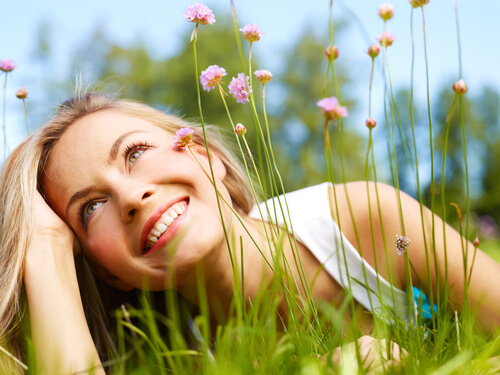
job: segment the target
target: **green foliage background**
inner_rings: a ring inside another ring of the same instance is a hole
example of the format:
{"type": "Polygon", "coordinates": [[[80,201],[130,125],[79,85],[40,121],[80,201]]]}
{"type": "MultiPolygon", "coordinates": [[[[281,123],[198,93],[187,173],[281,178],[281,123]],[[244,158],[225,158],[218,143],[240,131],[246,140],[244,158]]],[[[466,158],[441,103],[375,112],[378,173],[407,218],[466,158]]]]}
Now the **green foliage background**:
{"type": "MultiPolygon", "coordinates": [[[[266,87],[266,102],[276,159],[288,191],[322,182],[326,179],[323,152],[323,120],[315,103],[324,96],[338,95],[332,82],[323,86],[328,61],[322,56],[329,41],[326,29],[324,35],[315,35],[306,27],[301,37],[286,51],[280,51],[281,68],[266,87]]],[[[90,83],[103,82],[105,88],[123,97],[138,100],[191,120],[198,120],[193,52],[189,30],[180,38],[186,42],[176,55],[164,58],[153,57],[147,46],[147,42],[138,37],[134,46],[126,47],[114,43],[98,24],[87,41],[76,48],[71,60],[71,75],[58,81],[51,74],[44,75],[47,101],[64,100],[73,87],[67,82],[75,82],[75,73],[90,83]]],[[[500,96],[496,87],[474,87],[474,94],[464,95],[464,118],[466,130],[471,193],[471,238],[477,234],[483,239],[497,240],[497,224],[500,220],[500,167],[498,163],[500,138],[499,123],[500,96]],[[485,217],[490,225],[481,229],[485,217]]],[[[345,122],[342,144],[339,144],[338,127],[331,129],[336,181],[342,182],[339,153],[343,152],[347,172],[346,181],[364,179],[365,173],[364,159],[367,145],[367,132],[361,132],[364,115],[359,113],[366,98],[367,82],[359,82],[363,75],[353,71],[341,57],[334,64],[341,88],[342,104],[349,108],[350,116],[345,122]],[[357,92],[359,87],[364,87],[363,92],[357,92]]],[[[248,61],[242,62],[238,53],[232,18],[219,15],[215,25],[203,28],[197,41],[199,72],[214,64],[223,66],[228,74],[224,79],[225,84],[247,67],[248,61]]],[[[394,93],[397,134],[396,142],[400,186],[404,191],[416,197],[415,165],[410,118],[410,88],[400,88],[394,93]]],[[[465,183],[460,126],[460,113],[456,107],[452,118],[446,168],[446,200],[465,210],[465,183]]],[[[429,204],[432,193],[429,186],[430,180],[429,123],[426,103],[414,100],[413,115],[424,203],[429,204]]],[[[453,97],[451,76],[448,82],[436,90],[431,105],[435,153],[436,202],[438,200],[445,120],[453,97]]],[[[393,183],[386,144],[387,133],[392,127],[390,112],[390,96],[388,86],[384,92],[372,94],[386,96],[386,108],[372,108],[372,114],[379,122],[374,132],[379,178],[382,182],[393,183]]],[[[218,91],[201,93],[205,121],[230,130],[230,125],[218,91]]],[[[42,23],[39,28],[37,49],[32,58],[40,66],[50,70],[51,50],[50,24],[42,23]]],[[[232,97],[228,97],[228,105],[235,123],[241,122],[247,126],[250,145],[255,149],[255,136],[250,106],[237,103],[232,97]]],[[[266,67],[260,65],[258,43],[254,44],[252,70],[266,67]]],[[[347,24],[336,23],[335,39],[340,41],[347,24]]],[[[260,84],[254,79],[254,91],[257,103],[260,107],[260,84]]],[[[39,122],[44,109],[31,108],[32,117],[39,122]]],[[[449,205],[448,219],[452,221],[457,219],[456,210],[449,205]]],[[[244,49],[248,53],[248,43],[243,43],[244,49]]]]}

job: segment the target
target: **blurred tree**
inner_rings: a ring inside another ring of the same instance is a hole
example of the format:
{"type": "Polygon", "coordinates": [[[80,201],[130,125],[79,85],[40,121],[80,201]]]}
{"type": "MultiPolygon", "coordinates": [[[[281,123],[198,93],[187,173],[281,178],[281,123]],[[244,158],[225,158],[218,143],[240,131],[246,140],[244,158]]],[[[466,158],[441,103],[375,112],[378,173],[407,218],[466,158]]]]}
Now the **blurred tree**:
{"type": "MultiPolygon", "coordinates": [[[[207,27],[200,27],[198,31],[197,53],[198,59],[198,76],[195,75],[193,44],[189,42],[192,29],[187,29],[183,37],[186,42],[183,49],[176,55],[170,58],[156,59],[152,57],[144,42],[140,40],[131,48],[126,48],[108,41],[105,35],[98,28],[89,42],[76,52],[74,61],[85,71],[91,71],[90,80],[104,82],[107,87],[120,92],[120,96],[141,101],[179,115],[194,119],[199,118],[195,79],[210,65],[218,65],[225,68],[228,74],[222,81],[227,85],[231,78],[241,71],[241,64],[237,51],[232,20],[219,16],[216,25],[207,27]]],[[[207,123],[214,123],[224,127],[230,127],[228,118],[217,88],[209,92],[202,91],[202,101],[204,117],[207,123]]],[[[227,96],[226,98],[233,120],[237,122],[248,123],[251,119],[249,106],[236,103],[234,98],[227,96]]],[[[253,63],[258,66],[258,60],[253,63]]]]}
{"type": "MultiPolygon", "coordinates": [[[[496,162],[500,156],[498,145],[500,141],[499,120],[500,97],[497,91],[490,87],[480,87],[475,89],[476,95],[470,92],[463,96],[463,118],[466,136],[467,158],[469,177],[471,211],[476,212],[479,216],[486,215],[492,216],[498,222],[500,218],[500,181],[498,177],[500,170],[496,162]]],[[[451,116],[445,168],[445,198],[448,219],[457,220],[456,210],[448,204],[451,202],[456,203],[465,214],[466,200],[465,167],[463,156],[463,145],[459,104],[458,99],[451,116]]],[[[409,117],[409,90],[401,89],[394,95],[397,111],[395,116],[405,137],[397,136],[398,171],[402,190],[416,196],[414,150],[409,117]]],[[[432,106],[434,149],[434,166],[436,186],[435,199],[435,211],[441,213],[440,189],[446,119],[455,94],[451,89],[451,82],[446,82],[438,91],[432,106]]],[[[414,102],[414,120],[416,144],[418,154],[421,186],[423,203],[429,206],[431,193],[429,129],[426,107],[417,101],[414,102]]]]}
{"type": "MultiPolygon", "coordinates": [[[[328,38],[315,36],[310,33],[311,28],[307,28],[290,51],[285,54],[283,74],[279,78],[282,85],[283,103],[277,115],[276,127],[274,128],[277,150],[279,150],[279,168],[287,173],[287,190],[293,190],[297,188],[326,181],[324,158],[324,119],[315,103],[323,97],[324,83],[328,62],[324,55],[325,49],[329,44],[328,38]]],[[[339,126],[331,126],[331,141],[336,182],[342,182],[339,152],[342,148],[348,180],[364,178],[364,151],[367,143],[356,131],[352,130],[352,121],[349,117],[344,120],[344,133],[340,144],[339,126]]],[[[342,105],[346,105],[351,113],[355,112],[355,103],[346,87],[352,81],[340,56],[335,62],[335,71],[341,91],[342,105]]],[[[326,96],[340,96],[330,75],[326,87],[326,96]]],[[[336,26],[336,35],[340,34],[343,26],[340,24],[336,26]]]]}

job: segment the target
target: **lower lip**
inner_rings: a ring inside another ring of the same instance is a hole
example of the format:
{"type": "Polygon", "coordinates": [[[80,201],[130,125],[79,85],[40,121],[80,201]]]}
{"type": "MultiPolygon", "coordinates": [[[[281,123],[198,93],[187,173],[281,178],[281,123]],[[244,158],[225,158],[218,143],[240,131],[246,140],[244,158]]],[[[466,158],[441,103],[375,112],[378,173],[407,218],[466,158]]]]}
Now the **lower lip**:
{"type": "Polygon", "coordinates": [[[183,218],[189,208],[189,204],[180,216],[178,216],[172,223],[167,230],[150,249],[141,255],[149,255],[154,252],[162,248],[174,238],[182,225],[183,218]]]}

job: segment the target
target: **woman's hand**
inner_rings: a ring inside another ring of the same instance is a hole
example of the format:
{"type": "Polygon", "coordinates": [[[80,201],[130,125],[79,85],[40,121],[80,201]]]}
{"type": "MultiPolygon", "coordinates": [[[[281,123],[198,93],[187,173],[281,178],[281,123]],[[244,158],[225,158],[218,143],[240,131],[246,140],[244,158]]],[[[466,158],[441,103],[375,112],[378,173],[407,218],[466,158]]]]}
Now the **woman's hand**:
{"type": "MultiPolygon", "coordinates": [[[[356,345],[358,345],[360,357],[364,368],[367,369],[369,374],[374,374],[380,371],[387,367],[399,364],[402,358],[408,354],[406,350],[400,347],[397,343],[390,341],[388,345],[385,339],[379,339],[369,336],[362,336],[356,341],[335,349],[329,355],[333,364],[339,367],[346,366],[350,366],[354,369],[358,369],[358,361],[356,357],[356,345]]],[[[324,355],[323,359],[328,359],[324,355]]]]}
{"type": "Polygon", "coordinates": [[[24,273],[24,282],[29,308],[32,337],[39,368],[35,372],[44,374],[83,373],[104,374],[103,370],[86,321],[79,289],[74,258],[75,248],[79,253],[79,246],[75,246],[75,236],[69,227],[55,213],[38,192],[35,197],[33,231],[27,251],[24,273]]]}
{"type": "Polygon", "coordinates": [[[74,255],[78,255],[81,251],[79,243],[69,226],[50,208],[39,192],[35,193],[34,212],[34,225],[30,243],[28,247],[28,259],[33,256],[39,255],[38,251],[44,252],[53,249],[58,249],[58,251],[66,252],[72,249],[74,255]]]}

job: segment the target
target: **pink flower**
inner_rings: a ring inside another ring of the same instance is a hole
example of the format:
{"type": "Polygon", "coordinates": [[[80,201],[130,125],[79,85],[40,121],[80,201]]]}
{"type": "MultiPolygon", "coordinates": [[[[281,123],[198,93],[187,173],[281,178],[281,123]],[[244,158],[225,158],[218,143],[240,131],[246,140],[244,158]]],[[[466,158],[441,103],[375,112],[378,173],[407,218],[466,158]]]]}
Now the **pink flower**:
{"type": "Polygon", "coordinates": [[[462,79],[460,79],[452,85],[452,88],[454,92],[458,95],[462,95],[466,93],[468,90],[467,86],[464,80],[462,79]]]}
{"type": "Polygon", "coordinates": [[[412,6],[413,8],[422,7],[430,2],[430,0],[408,0],[408,1],[412,6]]]}
{"type": "Polygon", "coordinates": [[[380,46],[378,43],[372,43],[368,49],[367,54],[373,59],[379,55],[381,47],[380,46]]]}
{"type": "Polygon", "coordinates": [[[258,25],[254,24],[249,24],[240,29],[243,33],[244,38],[249,41],[251,42],[255,42],[260,40],[260,39],[264,34],[260,29],[258,25]]]}
{"type": "Polygon", "coordinates": [[[269,83],[273,75],[272,74],[269,70],[258,70],[254,72],[254,73],[259,81],[264,84],[269,83]]]}
{"type": "Polygon", "coordinates": [[[235,133],[238,135],[244,135],[247,131],[245,127],[245,126],[240,123],[238,123],[235,128],[235,133]]]}
{"type": "Polygon", "coordinates": [[[190,145],[192,141],[192,136],[194,132],[194,129],[188,128],[182,128],[176,132],[176,134],[173,138],[174,143],[173,144],[173,148],[175,151],[179,151],[190,145]]]}
{"type": "Polygon", "coordinates": [[[370,130],[374,128],[377,124],[377,122],[373,117],[369,117],[366,121],[366,125],[370,130]]]}
{"type": "Polygon", "coordinates": [[[15,94],[17,98],[21,99],[25,99],[26,98],[28,94],[28,90],[24,87],[26,86],[21,86],[16,92],[15,94]]]}
{"type": "Polygon", "coordinates": [[[8,72],[10,72],[17,68],[17,67],[13,60],[9,59],[4,59],[0,60],[0,70],[7,73],[8,72]]]}
{"type": "Polygon", "coordinates": [[[336,97],[330,97],[319,100],[316,105],[322,108],[323,114],[327,120],[335,120],[339,118],[348,116],[348,112],[345,106],[340,106],[336,97]]]}
{"type": "Polygon", "coordinates": [[[336,60],[339,54],[338,47],[336,46],[329,46],[325,51],[325,55],[328,60],[336,60]]]}
{"type": "Polygon", "coordinates": [[[221,82],[223,76],[227,74],[225,69],[216,65],[210,65],[204,72],[203,70],[200,77],[200,81],[205,91],[209,91],[213,89],[217,84],[221,82]]]}
{"type": "Polygon", "coordinates": [[[387,31],[383,31],[381,34],[381,35],[376,36],[377,41],[379,41],[382,47],[386,47],[391,46],[396,38],[393,34],[387,31]]]}
{"type": "Polygon", "coordinates": [[[191,22],[195,23],[199,23],[202,25],[212,24],[215,22],[215,18],[211,9],[204,5],[200,3],[196,3],[188,7],[187,7],[183,15],[185,19],[191,22]]]}
{"type": "Polygon", "coordinates": [[[396,240],[395,245],[398,255],[401,255],[402,253],[406,253],[411,241],[408,237],[398,235],[397,233],[396,236],[396,240]]]}
{"type": "Polygon", "coordinates": [[[249,84],[249,77],[243,73],[239,73],[237,78],[233,77],[232,80],[228,86],[230,95],[231,94],[236,98],[238,103],[242,103],[243,104],[248,102],[249,94],[252,93],[252,89],[249,84]]]}
{"type": "Polygon", "coordinates": [[[385,21],[386,21],[392,18],[394,14],[394,9],[392,5],[390,4],[382,4],[379,8],[379,16],[385,21]]]}

